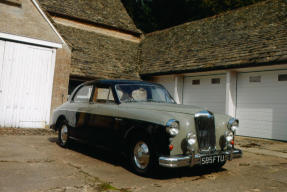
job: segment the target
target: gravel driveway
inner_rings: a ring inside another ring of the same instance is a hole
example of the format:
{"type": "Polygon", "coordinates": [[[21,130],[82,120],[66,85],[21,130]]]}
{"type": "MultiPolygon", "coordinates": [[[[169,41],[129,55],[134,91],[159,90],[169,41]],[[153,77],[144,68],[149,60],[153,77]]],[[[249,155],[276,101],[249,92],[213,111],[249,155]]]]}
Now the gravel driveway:
{"type": "MultiPolygon", "coordinates": [[[[287,159],[275,156],[264,155],[250,152],[252,146],[244,145],[252,142],[244,141],[241,148],[246,147],[243,158],[234,160],[227,163],[219,172],[213,172],[196,168],[168,169],[162,169],[158,175],[152,178],[146,178],[135,175],[128,170],[127,165],[124,158],[114,152],[103,149],[99,149],[82,144],[75,143],[68,149],[63,149],[56,144],[56,136],[52,134],[45,134],[43,135],[27,136],[0,135],[0,191],[6,192],[47,191],[120,191],[124,192],[149,191],[201,191],[285,191],[287,188],[287,159]]],[[[287,143],[279,143],[282,148],[287,147],[287,143]]]]}

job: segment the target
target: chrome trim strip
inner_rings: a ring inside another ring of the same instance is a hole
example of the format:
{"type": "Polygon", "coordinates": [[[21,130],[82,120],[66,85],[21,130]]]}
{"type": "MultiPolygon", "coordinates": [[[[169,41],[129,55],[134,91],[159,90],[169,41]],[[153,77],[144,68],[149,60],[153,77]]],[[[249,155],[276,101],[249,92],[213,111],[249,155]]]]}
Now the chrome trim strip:
{"type": "Polygon", "coordinates": [[[222,155],[222,154],[226,155],[226,159],[229,160],[231,160],[235,158],[239,158],[242,157],[242,151],[239,149],[235,149],[232,151],[217,151],[211,154],[195,154],[184,156],[181,155],[177,156],[163,156],[159,157],[159,165],[165,167],[172,168],[192,166],[200,164],[200,158],[211,155],[222,155]]]}

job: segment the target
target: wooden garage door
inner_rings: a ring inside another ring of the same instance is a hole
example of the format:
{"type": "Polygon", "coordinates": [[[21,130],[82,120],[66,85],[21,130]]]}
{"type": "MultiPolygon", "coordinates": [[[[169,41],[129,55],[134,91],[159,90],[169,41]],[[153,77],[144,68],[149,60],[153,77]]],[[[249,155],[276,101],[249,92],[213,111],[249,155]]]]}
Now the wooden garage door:
{"type": "Polygon", "coordinates": [[[226,83],[226,79],[225,75],[213,75],[211,76],[205,76],[189,77],[185,77],[184,79],[183,94],[183,104],[193,105],[198,106],[204,108],[206,108],[211,111],[225,114],[225,107],[226,89],[225,91],[226,83]]]}
{"type": "Polygon", "coordinates": [[[237,133],[241,135],[266,138],[282,140],[287,140],[287,71],[282,70],[280,71],[256,72],[248,73],[238,73],[237,90],[237,109],[236,116],[240,122],[240,128],[237,133]]]}
{"type": "Polygon", "coordinates": [[[0,117],[0,127],[17,127],[40,128],[44,128],[49,122],[53,79],[55,58],[55,51],[51,49],[47,48],[6,41],[0,41],[0,117]]]}

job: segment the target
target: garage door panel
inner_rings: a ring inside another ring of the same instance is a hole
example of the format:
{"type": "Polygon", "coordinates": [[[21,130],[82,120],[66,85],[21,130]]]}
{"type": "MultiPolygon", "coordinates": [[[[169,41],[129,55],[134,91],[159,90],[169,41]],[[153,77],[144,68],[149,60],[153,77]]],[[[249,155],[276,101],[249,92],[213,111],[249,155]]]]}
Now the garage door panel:
{"type": "Polygon", "coordinates": [[[287,135],[286,130],[286,125],[285,123],[281,123],[275,122],[274,123],[263,121],[265,122],[256,122],[252,123],[244,121],[241,121],[240,124],[240,130],[248,133],[246,136],[258,137],[275,139],[282,140],[286,140],[287,135]],[[273,127],[276,127],[276,129],[273,129],[273,127]]]}
{"type": "Polygon", "coordinates": [[[240,130],[238,130],[238,134],[242,135],[274,139],[287,140],[287,81],[278,81],[278,74],[287,74],[287,71],[280,70],[282,71],[255,72],[257,73],[239,73],[237,83],[237,105],[236,116],[240,122],[240,130]],[[260,82],[249,82],[249,76],[260,76],[261,80],[260,82]]]}
{"type": "Polygon", "coordinates": [[[186,104],[193,105],[208,109],[215,112],[215,111],[221,113],[225,113],[225,99],[226,95],[225,86],[225,76],[223,75],[213,75],[215,76],[210,75],[212,76],[192,77],[185,77],[184,79],[183,94],[183,104],[186,104]],[[211,81],[212,78],[220,78],[220,84],[212,84],[211,81]],[[199,80],[200,82],[199,84],[195,85],[193,85],[193,80],[199,80]]]}
{"type": "MultiPolygon", "coordinates": [[[[240,89],[241,92],[237,94],[239,95],[237,96],[244,97],[250,100],[263,100],[268,103],[273,103],[272,99],[273,100],[279,101],[286,102],[286,98],[285,100],[282,96],[282,94],[287,94],[287,92],[284,87],[280,88],[273,88],[263,87],[260,89],[240,89]],[[266,95],[266,91],[267,89],[269,93],[267,94],[266,95]]],[[[238,101],[238,103],[245,102],[244,100],[242,101],[238,101]]]]}
{"type": "MultiPolygon", "coordinates": [[[[254,108],[250,108],[250,106],[246,105],[246,107],[241,107],[241,108],[237,110],[237,114],[241,116],[250,116],[250,114],[252,118],[257,117],[261,117],[263,115],[268,115],[272,117],[275,113],[277,115],[275,116],[286,117],[287,109],[283,107],[281,104],[278,108],[276,107],[270,107],[266,106],[266,108],[261,107],[263,106],[258,106],[263,104],[259,104],[254,106],[252,107],[254,108]],[[253,114],[256,113],[256,116],[251,114],[253,114]]],[[[285,121],[284,118],[283,120],[285,121]]]]}
{"type": "Polygon", "coordinates": [[[11,42],[6,42],[3,66],[3,74],[1,78],[3,92],[2,95],[2,104],[1,113],[5,115],[0,121],[0,126],[11,127],[18,127],[43,128],[49,122],[49,118],[51,102],[51,87],[53,82],[54,64],[54,59],[55,55],[52,49],[11,42]]]}

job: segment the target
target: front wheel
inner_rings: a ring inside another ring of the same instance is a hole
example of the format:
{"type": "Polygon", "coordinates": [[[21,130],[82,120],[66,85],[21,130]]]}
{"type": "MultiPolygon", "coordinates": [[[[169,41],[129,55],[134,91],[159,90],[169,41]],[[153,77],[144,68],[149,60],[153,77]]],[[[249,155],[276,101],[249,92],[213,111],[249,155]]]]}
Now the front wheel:
{"type": "Polygon", "coordinates": [[[155,170],[156,166],[155,156],[152,147],[151,143],[146,139],[142,138],[137,138],[139,139],[135,139],[131,144],[130,149],[130,158],[131,166],[133,170],[136,174],[142,175],[146,175],[151,174],[151,172],[155,170]]]}
{"type": "Polygon", "coordinates": [[[62,121],[59,123],[58,136],[58,144],[62,147],[66,147],[68,146],[70,142],[69,136],[70,132],[69,134],[69,129],[68,125],[66,121],[62,121]]]}

